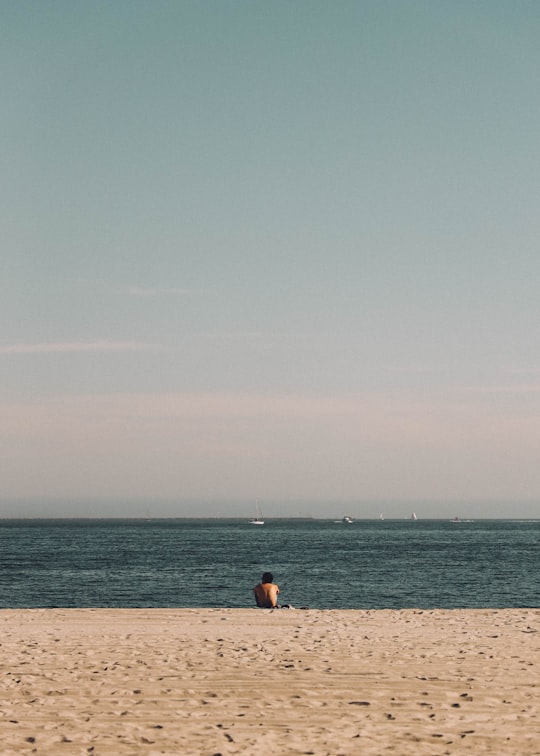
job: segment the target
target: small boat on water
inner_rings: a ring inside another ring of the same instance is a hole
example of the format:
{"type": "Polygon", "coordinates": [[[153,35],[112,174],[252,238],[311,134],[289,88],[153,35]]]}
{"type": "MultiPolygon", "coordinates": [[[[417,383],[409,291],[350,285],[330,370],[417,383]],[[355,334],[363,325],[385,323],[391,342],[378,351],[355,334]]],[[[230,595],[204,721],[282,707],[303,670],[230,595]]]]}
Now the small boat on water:
{"type": "Polygon", "coordinates": [[[418,519],[416,514],[414,511],[411,515],[410,519],[416,521],[418,519]]]}
{"type": "Polygon", "coordinates": [[[257,502],[256,507],[256,513],[255,517],[249,520],[249,524],[261,526],[265,524],[265,522],[263,518],[261,510],[257,502]]]}
{"type": "Polygon", "coordinates": [[[353,519],[349,516],[345,516],[342,518],[342,522],[345,524],[353,524],[353,519]]]}

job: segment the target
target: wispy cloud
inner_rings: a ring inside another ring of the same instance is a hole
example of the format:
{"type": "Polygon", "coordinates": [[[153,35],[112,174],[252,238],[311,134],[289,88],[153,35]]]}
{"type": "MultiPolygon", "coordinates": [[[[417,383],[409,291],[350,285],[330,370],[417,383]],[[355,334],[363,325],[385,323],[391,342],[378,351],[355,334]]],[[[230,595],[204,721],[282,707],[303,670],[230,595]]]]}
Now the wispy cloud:
{"type": "Polygon", "coordinates": [[[449,368],[445,365],[433,365],[420,363],[418,364],[390,365],[386,368],[386,372],[398,374],[417,374],[421,375],[447,372],[449,368]]]}
{"type": "Polygon", "coordinates": [[[536,366],[531,367],[513,367],[508,370],[509,374],[520,375],[540,375],[540,367],[536,366]]]}
{"type": "Polygon", "coordinates": [[[191,294],[195,291],[187,287],[173,286],[145,286],[129,283],[117,283],[110,281],[100,279],[86,278],[80,278],[76,281],[81,285],[96,287],[100,289],[104,289],[117,294],[121,294],[138,297],[150,297],[185,296],[191,294]]]}
{"type": "Polygon", "coordinates": [[[136,285],[126,285],[121,288],[121,290],[133,296],[147,297],[170,296],[183,296],[191,293],[191,290],[180,287],[144,287],[136,285]]]}
{"type": "Polygon", "coordinates": [[[70,353],[93,352],[126,352],[159,351],[163,350],[164,346],[142,342],[122,341],[104,341],[80,342],[55,342],[35,343],[31,344],[27,343],[20,343],[0,345],[0,355],[33,354],[70,353]]]}
{"type": "Polygon", "coordinates": [[[492,394],[523,394],[540,393],[540,384],[534,383],[532,384],[496,385],[463,386],[456,390],[467,393],[492,394]]]}

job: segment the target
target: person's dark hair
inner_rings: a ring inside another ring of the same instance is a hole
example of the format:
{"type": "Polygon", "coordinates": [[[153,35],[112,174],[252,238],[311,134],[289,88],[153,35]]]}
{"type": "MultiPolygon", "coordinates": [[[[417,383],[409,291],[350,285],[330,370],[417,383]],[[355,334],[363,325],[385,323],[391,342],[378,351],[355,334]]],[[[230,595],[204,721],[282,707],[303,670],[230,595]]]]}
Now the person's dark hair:
{"type": "Polygon", "coordinates": [[[262,583],[272,583],[273,581],[273,577],[272,573],[268,572],[265,572],[262,576],[262,583]]]}

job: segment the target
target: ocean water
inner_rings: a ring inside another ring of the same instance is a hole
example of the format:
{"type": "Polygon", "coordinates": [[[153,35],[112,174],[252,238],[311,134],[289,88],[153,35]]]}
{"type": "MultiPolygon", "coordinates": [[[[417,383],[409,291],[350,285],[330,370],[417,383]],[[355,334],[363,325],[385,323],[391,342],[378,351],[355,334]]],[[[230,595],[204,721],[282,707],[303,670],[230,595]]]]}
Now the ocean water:
{"type": "Polygon", "coordinates": [[[281,602],[316,608],[449,608],[540,607],[540,521],[495,520],[453,523],[448,521],[356,520],[351,526],[329,520],[270,520],[262,527],[254,527],[241,520],[142,519],[138,520],[0,520],[0,608],[74,607],[253,607],[252,589],[264,571],[271,571],[281,590],[281,602]]]}

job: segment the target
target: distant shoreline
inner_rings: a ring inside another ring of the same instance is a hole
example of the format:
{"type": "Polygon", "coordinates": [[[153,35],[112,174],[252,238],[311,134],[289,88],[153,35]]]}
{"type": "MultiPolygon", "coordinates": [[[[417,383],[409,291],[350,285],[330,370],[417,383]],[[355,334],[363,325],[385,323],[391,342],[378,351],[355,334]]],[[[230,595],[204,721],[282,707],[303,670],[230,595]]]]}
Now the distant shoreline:
{"type": "MultiPolygon", "coordinates": [[[[82,516],[46,516],[42,515],[14,516],[0,516],[0,522],[34,521],[39,520],[52,522],[73,521],[81,522],[126,521],[137,521],[144,522],[188,520],[193,521],[228,521],[249,523],[249,517],[220,515],[212,516],[189,516],[185,515],[171,516],[143,516],[139,515],[133,516],[126,515],[86,517],[82,516]]],[[[265,516],[265,525],[274,522],[342,522],[335,516],[321,517],[265,516]]],[[[460,520],[462,524],[486,522],[540,522],[540,517],[535,518],[529,517],[476,517],[460,520]]],[[[379,522],[381,523],[410,522],[410,517],[385,517],[383,521],[378,517],[361,517],[355,516],[353,519],[355,523],[379,522]]],[[[415,522],[453,522],[453,517],[419,517],[415,522]]]]}

